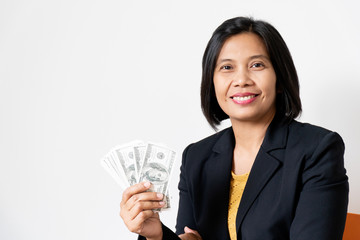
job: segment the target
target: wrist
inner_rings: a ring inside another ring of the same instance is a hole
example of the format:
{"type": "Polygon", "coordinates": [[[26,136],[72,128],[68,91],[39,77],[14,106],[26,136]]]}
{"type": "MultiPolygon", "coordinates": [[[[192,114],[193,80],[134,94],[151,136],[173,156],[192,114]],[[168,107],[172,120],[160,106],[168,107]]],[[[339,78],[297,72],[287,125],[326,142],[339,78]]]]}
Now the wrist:
{"type": "Polygon", "coordinates": [[[163,240],[163,231],[161,231],[161,234],[159,236],[147,237],[146,240],[163,240]]]}
{"type": "Polygon", "coordinates": [[[146,238],[146,240],[162,240],[162,235],[159,237],[146,238]]]}

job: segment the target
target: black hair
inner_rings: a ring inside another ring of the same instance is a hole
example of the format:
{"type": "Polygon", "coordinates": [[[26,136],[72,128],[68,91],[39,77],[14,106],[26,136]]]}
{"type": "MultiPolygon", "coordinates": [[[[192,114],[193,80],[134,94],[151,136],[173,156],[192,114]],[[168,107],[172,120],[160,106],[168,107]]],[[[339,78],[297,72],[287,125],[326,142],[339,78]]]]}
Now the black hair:
{"type": "Polygon", "coordinates": [[[225,21],[216,29],[208,43],[203,56],[202,65],[201,98],[201,105],[203,113],[211,126],[216,130],[216,126],[223,120],[229,118],[227,114],[222,110],[218,103],[216,98],[213,80],[214,72],[217,60],[222,47],[225,41],[232,36],[245,32],[253,33],[259,36],[263,41],[268,53],[276,75],[276,87],[278,93],[276,97],[276,115],[282,119],[289,121],[298,117],[302,110],[299,92],[299,83],[297,73],[290,53],[286,44],[280,34],[272,25],[267,22],[245,17],[237,17],[225,21]]]}

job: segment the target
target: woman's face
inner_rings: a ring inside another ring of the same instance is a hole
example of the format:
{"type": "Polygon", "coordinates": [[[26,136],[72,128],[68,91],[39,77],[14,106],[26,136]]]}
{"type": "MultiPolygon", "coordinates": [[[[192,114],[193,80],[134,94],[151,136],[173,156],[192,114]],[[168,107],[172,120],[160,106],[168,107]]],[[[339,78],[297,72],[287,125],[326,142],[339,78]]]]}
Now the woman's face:
{"type": "Polygon", "coordinates": [[[242,33],[233,36],[226,40],[219,54],[214,72],[214,82],[216,97],[219,104],[223,111],[229,116],[231,121],[249,121],[253,122],[270,121],[275,114],[276,109],[275,105],[276,93],[276,75],[265,46],[261,38],[253,33],[242,33]]]}

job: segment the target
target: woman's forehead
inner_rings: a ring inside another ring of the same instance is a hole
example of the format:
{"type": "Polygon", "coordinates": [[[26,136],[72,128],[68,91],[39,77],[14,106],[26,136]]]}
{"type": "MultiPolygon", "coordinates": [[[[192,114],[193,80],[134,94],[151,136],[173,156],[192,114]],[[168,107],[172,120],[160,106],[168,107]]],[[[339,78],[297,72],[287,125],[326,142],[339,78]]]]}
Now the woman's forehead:
{"type": "Polygon", "coordinates": [[[263,56],[261,57],[269,58],[267,50],[263,40],[257,35],[253,33],[247,33],[242,33],[232,36],[225,41],[221,49],[218,57],[218,61],[224,61],[224,59],[241,58],[258,57],[263,56]]]}

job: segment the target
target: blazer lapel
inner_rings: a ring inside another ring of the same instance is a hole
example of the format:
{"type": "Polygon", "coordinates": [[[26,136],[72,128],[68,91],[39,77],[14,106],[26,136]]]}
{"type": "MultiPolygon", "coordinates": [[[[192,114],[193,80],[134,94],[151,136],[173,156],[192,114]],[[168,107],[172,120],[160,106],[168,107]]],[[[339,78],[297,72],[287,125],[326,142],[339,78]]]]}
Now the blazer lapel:
{"type": "Polygon", "coordinates": [[[257,155],[255,161],[253,165],[247,182],[242,197],[239,207],[236,220],[236,227],[238,234],[240,229],[241,224],[248,211],[257,197],[258,196],[279,167],[281,166],[281,162],[276,158],[269,153],[276,149],[280,149],[285,147],[287,135],[288,125],[281,122],[279,122],[275,120],[269,126],[263,142],[257,155]]]}
{"type": "Polygon", "coordinates": [[[211,219],[211,225],[207,225],[206,231],[209,236],[204,236],[206,240],[208,238],[213,239],[230,239],[228,231],[227,222],[223,219],[227,219],[228,213],[229,194],[231,174],[232,162],[234,145],[235,143],[232,128],[228,128],[221,137],[217,140],[212,149],[212,154],[204,167],[206,168],[204,172],[206,174],[202,187],[202,191],[207,193],[206,195],[206,199],[201,206],[204,208],[202,212],[203,220],[209,223],[209,219],[211,219]]]}

